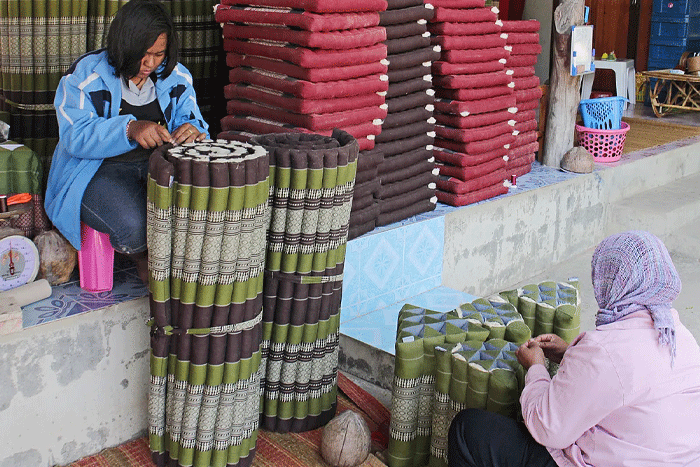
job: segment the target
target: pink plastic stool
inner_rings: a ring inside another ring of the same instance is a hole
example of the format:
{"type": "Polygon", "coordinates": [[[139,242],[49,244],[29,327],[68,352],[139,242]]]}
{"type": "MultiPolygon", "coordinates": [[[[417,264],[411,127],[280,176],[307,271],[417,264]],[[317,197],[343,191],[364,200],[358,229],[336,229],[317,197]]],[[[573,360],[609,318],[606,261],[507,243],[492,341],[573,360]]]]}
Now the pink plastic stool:
{"type": "Polygon", "coordinates": [[[80,287],[86,291],[95,292],[112,291],[113,285],[114,251],[110,243],[108,234],[99,232],[86,225],[81,222],[81,250],[78,251],[78,257],[80,276],[80,287]]]}

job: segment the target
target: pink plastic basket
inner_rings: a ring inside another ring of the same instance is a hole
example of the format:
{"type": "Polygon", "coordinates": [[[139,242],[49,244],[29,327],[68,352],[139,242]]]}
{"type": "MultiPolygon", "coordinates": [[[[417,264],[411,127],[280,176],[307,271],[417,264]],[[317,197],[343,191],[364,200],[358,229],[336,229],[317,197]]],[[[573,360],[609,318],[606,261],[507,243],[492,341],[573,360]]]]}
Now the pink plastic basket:
{"type": "Polygon", "coordinates": [[[622,154],[627,131],[631,127],[625,122],[621,122],[621,128],[614,130],[605,130],[588,128],[577,124],[575,127],[578,141],[578,145],[584,147],[593,157],[594,161],[599,162],[614,162],[619,160],[622,154]]]}

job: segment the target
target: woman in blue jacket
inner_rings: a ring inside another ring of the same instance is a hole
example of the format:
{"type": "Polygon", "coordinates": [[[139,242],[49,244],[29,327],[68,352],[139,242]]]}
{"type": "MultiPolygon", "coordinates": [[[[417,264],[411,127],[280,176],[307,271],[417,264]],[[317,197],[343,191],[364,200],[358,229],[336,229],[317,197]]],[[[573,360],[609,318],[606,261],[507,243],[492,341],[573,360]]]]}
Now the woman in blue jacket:
{"type": "Polygon", "coordinates": [[[100,232],[107,233],[115,250],[129,256],[136,261],[142,278],[147,278],[146,247],[146,184],[148,172],[148,159],[153,149],[167,143],[178,144],[203,140],[208,137],[207,128],[198,107],[190,73],[178,60],[178,40],[171,17],[158,0],[131,0],[119,10],[110,26],[106,48],[85,54],[73,64],[59,83],[54,101],[59,125],[59,141],[53,156],[47,184],[45,209],[52,222],[76,249],[80,249],[80,221],[100,232]]]}

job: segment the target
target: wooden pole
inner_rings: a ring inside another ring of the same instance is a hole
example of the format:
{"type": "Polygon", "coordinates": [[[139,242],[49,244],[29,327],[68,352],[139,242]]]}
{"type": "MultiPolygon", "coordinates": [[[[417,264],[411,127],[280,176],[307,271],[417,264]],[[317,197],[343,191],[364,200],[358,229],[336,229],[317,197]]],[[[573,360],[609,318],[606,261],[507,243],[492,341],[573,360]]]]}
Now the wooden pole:
{"type": "Polygon", "coordinates": [[[553,61],[550,73],[549,101],[543,151],[543,164],[548,166],[559,167],[561,159],[567,151],[573,148],[575,123],[577,110],[580,99],[580,76],[571,76],[570,52],[571,44],[571,26],[582,25],[584,18],[584,0],[563,0],[556,8],[554,12],[554,26],[553,61]]]}

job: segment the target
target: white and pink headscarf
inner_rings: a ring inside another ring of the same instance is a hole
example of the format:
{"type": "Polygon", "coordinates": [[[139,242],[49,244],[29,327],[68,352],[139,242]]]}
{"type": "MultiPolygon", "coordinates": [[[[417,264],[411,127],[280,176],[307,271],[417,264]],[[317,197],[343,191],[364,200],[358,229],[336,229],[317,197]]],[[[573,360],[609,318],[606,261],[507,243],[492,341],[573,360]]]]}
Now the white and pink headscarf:
{"type": "Polygon", "coordinates": [[[642,309],[648,310],[659,333],[659,342],[670,347],[672,361],[675,356],[675,327],[671,311],[672,303],[678,296],[681,290],[681,280],[666,248],[659,238],[648,232],[642,231],[629,231],[610,236],[601,242],[595,250],[592,260],[592,280],[595,297],[599,306],[596,318],[596,326],[610,323],[642,309]]]}

